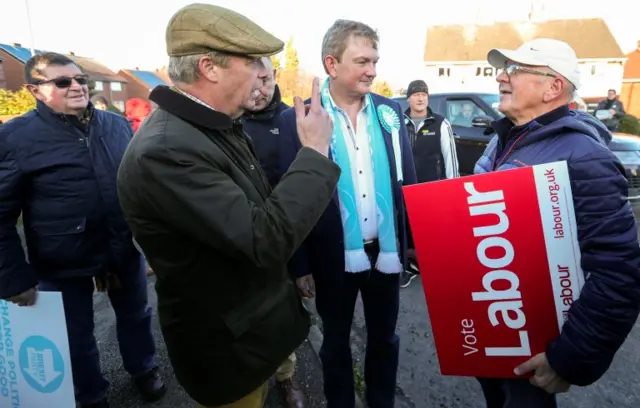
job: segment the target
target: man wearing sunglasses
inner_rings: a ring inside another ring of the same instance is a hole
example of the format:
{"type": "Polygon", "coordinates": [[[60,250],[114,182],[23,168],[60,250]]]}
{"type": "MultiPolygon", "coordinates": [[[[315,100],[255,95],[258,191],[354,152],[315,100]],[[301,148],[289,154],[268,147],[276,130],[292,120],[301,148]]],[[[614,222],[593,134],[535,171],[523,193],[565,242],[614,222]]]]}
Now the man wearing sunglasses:
{"type": "Polygon", "coordinates": [[[491,50],[488,55],[489,64],[501,70],[497,78],[500,95],[499,109],[506,117],[492,124],[497,133],[476,165],[476,174],[559,161],[567,161],[573,197],[581,255],[581,264],[586,280],[579,299],[572,304],[561,334],[549,344],[546,350],[513,369],[523,379],[479,379],[489,408],[556,408],[555,394],[567,391],[571,385],[585,386],[594,383],[606,372],[614,356],[636,322],[640,308],[640,249],[638,244],[636,223],[627,197],[628,188],[624,170],[617,158],[607,147],[612,135],[598,120],[583,112],[571,111],[568,106],[580,84],[580,75],[576,53],[567,43],[551,39],[536,39],[525,43],[516,50],[491,50]]]}
{"type": "Polygon", "coordinates": [[[125,150],[132,136],[132,129],[126,120],[118,115],[95,109],[89,101],[88,78],[72,60],[60,54],[42,52],[25,63],[26,87],[37,100],[36,109],[3,125],[0,129],[0,298],[27,307],[36,304],[38,291],[58,291],[62,293],[67,326],[76,399],[80,407],[108,408],[106,396],[108,383],[101,374],[99,357],[94,336],[93,294],[95,290],[107,292],[116,315],[118,340],[124,367],[134,379],[134,383],[146,401],[162,398],[166,388],[155,370],[155,344],[151,330],[151,311],[147,301],[147,284],[140,253],[136,249],[119,205],[116,187],[116,173],[125,150]],[[27,262],[16,229],[16,221],[22,212],[29,261],[27,262]]]}

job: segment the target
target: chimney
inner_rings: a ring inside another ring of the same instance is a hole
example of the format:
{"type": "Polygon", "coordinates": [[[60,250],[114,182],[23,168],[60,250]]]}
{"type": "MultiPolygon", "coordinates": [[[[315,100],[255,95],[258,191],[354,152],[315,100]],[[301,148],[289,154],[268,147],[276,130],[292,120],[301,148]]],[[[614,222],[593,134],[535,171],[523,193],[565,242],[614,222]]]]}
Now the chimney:
{"type": "Polygon", "coordinates": [[[22,47],[23,46],[19,43],[15,43],[15,41],[12,45],[13,47],[18,48],[22,47]]]}

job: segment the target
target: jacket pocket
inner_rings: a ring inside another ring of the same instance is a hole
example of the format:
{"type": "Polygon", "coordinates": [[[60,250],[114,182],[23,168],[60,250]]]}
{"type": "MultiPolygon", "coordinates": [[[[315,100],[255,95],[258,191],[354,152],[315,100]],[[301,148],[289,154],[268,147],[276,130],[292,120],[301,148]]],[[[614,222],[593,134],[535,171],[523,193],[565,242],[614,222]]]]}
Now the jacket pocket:
{"type": "Polygon", "coordinates": [[[73,218],[75,219],[41,222],[32,222],[31,228],[35,236],[35,244],[33,248],[29,248],[33,256],[33,261],[39,264],[47,264],[51,267],[63,267],[68,268],[73,266],[78,263],[78,258],[83,252],[84,245],[83,240],[86,227],[86,218],[73,218]]]}
{"type": "Polygon", "coordinates": [[[43,222],[32,222],[32,228],[36,233],[36,234],[41,237],[62,235],[77,234],[84,232],[86,227],[86,218],[77,218],[77,219],[43,222]]]}
{"type": "Polygon", "coordinates": [[[289,293],[289,286],[293,284],[289,282],[278,282],[277,287],[271,288],[266,288],[243,304],[224,315],[223,320],[235,339],[242,337],[250,328],[267,315],[277,306],[283,302],[289,293]]]}

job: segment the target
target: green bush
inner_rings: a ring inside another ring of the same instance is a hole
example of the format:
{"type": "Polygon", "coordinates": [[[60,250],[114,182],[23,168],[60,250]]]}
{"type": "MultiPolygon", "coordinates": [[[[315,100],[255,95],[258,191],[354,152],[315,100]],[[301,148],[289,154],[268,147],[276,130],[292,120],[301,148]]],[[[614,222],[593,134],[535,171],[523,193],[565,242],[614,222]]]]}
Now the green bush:
{"type": "Polygon", "coordinates": [[[627,114],[620,119],[618,130],[621,133],[631,134],[640,136],[640,121],[634,115],[627,114]]]}
{"type": "Polygon", "coordinates": [[[0,89],[0,115],[21,115],[28,112],[36,107],[36,99],[31,95],[27,89],[23,87],[22,89],[16,92],[12,92],[4,89],[0,89]]]}

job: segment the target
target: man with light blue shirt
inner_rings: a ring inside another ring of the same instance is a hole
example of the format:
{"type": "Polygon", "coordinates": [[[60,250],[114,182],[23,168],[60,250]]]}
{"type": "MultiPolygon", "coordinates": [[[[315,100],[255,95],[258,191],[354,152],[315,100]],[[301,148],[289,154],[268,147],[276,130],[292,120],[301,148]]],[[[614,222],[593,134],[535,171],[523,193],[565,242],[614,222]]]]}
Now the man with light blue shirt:
{"type": "MultiPolygon", "coordinates": [[[[323,365],[325,394],[329,408],[349,408],[355,405],[352,360],[349,342],[355,304],[358,294],[362,296],[366,319],[368,340],[365,362],[366,401],[371,408],[393,408],[399,350],[399,339],[395,332],[399,306],[399,275],[405,269],[407,249],[410,239],[401,187],[416,183],[415,168],[401,109],[396,102],[370,92],[378,60],[378,35],[371,27],[359,22],[338,19],[325,35],[322,46],[322,58],[328,77],[321,90],[322,105],[333,119],[334,127],[330,156],[340,167],[342,171],[334,199],[304,243],[291,260],[291,267],[297,277],[297,284],[303,296],[316,298],[317,309],[323,322],[324,338],[320,354],[323,365]]],[[[301,147],[297,136],[295,112],[290,109],[281,115],[281,173],[285,172],[301,147]]]]}

